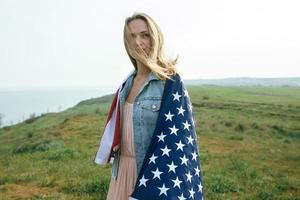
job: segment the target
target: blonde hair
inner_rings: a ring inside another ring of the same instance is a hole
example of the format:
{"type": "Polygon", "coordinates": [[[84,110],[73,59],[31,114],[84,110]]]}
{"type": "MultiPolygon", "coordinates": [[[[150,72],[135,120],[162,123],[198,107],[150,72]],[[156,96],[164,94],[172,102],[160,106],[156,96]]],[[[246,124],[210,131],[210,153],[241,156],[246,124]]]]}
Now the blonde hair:
{"type": "Polygon", "coordinates": [[[169,79],[173,75],[177,73],[176,64],[177,64],[178,56],[173,60],[166,58],[164,52],[164,40],[163,35],[159,27],[151,17],[144,13],[139,12],[135,12],[131,17],[127,17],[125,21],[124,32],[124,42],[127,53],[130,59],[136,70],[137,70],[137,64],[136,59],[138,60],[152,71],[159,79],[164,80],[169,79]],[[130,44],[130,34],[129,23],[136,19],[140,19],[144,21],[147,25],[149,31],[151,42],[151,50],[149,55],[142,51],[144,53],[138,53],[134,49],[130,44]]]}

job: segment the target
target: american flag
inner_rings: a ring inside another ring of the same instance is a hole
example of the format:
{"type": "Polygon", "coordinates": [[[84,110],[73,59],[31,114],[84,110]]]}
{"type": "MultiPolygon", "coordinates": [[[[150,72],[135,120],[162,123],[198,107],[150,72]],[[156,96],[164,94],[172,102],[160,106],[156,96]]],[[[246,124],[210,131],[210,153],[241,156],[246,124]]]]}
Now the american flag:
{"type": "Polygon", "coordinates": [[[202,172],[200,168],[200,163],[199,154],[197,146],[197,138],[195,130],[195,125],[192,112],[192,105],[187,91],[182,81],[177,74],[171,78],[175,81],[167,80],[164,90],[161,106],[158,117],[154,134],[145,158],[136,183],[134,191],[129,199],[146,200],[204,200],[202,180],[202,172]]]}

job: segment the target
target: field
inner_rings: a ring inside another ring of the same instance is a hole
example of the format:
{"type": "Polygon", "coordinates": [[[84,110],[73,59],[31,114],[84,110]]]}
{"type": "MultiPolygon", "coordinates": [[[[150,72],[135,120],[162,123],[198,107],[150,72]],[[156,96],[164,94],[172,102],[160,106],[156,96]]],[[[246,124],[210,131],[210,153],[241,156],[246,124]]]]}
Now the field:
{"type": "MultiPolygon", "coordinates": [[[[195,116],[200,153],[201,164],[204,182],[205,199],[300,199],[300,87],[232,87],[210,86],[189,86],[188,90],[192,101],[195,116]]],[[[112,96],[106,96],[99,98],[86,100],[71,108],[59,113],[49,113],[29,119],[22,123],[0,129],[0,199],[105,199],[110,179],[110,165],[98,166],[93,161],[103,129],[112,96]]]]}

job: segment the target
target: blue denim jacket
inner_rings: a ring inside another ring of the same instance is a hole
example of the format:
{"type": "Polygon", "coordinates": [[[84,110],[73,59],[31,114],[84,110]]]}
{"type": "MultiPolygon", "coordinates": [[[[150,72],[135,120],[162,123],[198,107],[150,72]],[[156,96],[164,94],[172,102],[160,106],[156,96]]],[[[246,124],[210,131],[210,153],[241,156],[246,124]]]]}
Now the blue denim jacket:
{"type": "MultiPolygon", "coordinates": [[[[137,170],[138,175],[141,168],[154,131],[159,111],[164,88],[165,81],[159,79],[151,72],[135,98],[133,105],[133,120],[134,142],[135,151],[137,170]]],[[[136,71],[134,71],[129,77],[126,82],[125,85],[120,93],[120,97],[121,119],[123,118],[123,110],[125,102],[130,91],[132,86],[133,81],[136,71]]],[[[119,165],[120,155],[121,153],[119,148],[115,155],[112,166],[112,177],[117,179],[119,165]]],[[[121,135],[122,138],[122,132],[121,135]]]]}

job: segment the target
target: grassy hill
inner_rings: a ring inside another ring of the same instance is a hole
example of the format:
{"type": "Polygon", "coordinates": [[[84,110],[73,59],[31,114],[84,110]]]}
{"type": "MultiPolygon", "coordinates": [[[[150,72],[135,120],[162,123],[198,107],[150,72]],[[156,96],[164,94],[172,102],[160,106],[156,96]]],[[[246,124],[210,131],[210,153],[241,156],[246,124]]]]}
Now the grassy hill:
{"type": "MultiPolygon", "coordinates": [[[[192,100],[196,119],[197,132],[204,178],[204,188],[206,199],[300,199],[300,89],[296,87],[230,87],[208,86],[189,86],[188,90],[192,100]]],[[[112,96],[104,96],[104,97],[86,100],[69,109],[59,113],[49,113],[35,118],[29,119],[25,122],[0,129],[0,199],[105,199],[110,179],[110,165],[98,166],[93,161],[103,129],[112,96]]]]}
{"type": "Polygon", "coordinates": [[[268,86],[279,87],[283,87],[281,86],[289,87],[287,86],[294,87],[299,87],[300,85],[300,77],[280,78],[260,78],[240,77],[236,77],[238,78],[233,78],[213,79],[202,79],[190,80],[184,81],[187,83],[185,84],[194,85],[207,85],[228,86],[265,86],[270,87],[268,86]]]}

